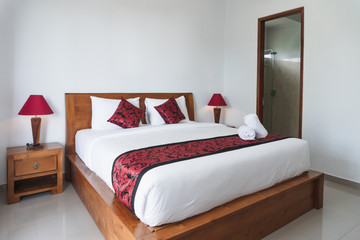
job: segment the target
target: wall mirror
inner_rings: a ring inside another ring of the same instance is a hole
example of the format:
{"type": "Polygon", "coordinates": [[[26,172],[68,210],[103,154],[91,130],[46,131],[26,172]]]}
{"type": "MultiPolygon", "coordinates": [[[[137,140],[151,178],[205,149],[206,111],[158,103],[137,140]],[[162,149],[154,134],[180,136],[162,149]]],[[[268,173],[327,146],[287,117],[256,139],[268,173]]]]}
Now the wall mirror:
{"type": "Polygon", "coordinates": [[[302,138],[302,104],[303,70],[304,20],[304,7],[261,18],[258,21],[258,66],[257,89],[257,114],[265,127],[269,133],[302,138]]]}

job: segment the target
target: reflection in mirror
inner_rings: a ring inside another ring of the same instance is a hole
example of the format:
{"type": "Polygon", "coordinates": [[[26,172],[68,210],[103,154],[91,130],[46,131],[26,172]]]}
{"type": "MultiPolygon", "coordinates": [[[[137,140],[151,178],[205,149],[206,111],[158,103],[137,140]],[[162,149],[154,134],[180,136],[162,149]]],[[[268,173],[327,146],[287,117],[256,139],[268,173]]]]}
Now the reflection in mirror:
{"type": "Polygon", "coordinates": [[[301,46],[301,13],[294,14],[266,21],[265,24],[263,74],[263,124],[269,133],[287,136],[299,137],[300,100],[301,86],[300,82],[301,46]]]}

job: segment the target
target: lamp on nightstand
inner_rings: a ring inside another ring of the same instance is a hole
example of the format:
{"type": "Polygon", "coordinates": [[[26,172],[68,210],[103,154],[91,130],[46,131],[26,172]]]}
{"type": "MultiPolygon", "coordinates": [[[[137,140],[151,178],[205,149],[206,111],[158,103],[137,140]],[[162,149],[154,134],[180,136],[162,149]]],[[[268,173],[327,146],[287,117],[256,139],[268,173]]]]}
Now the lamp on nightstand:
{"type": "Polygon", "coordinates": [[[220,118],[221,108],[218,107],[221,106],[227,106],[226,102],[225,101],[220,93],[214,93],[212,97],[208,104],[208,106],[215,106],[214,111],[214,117],[215,123],[219,123],[220,118]]]}
{"type": "Polygon", "coordinates": [[[28,149],[38,149],[43,147],[39,142],[40,130],[41,122],[41,118],[36,116],[39,115],[46,115],[53,114],[52,110],[42,95],[30,95],[30,96],[27,100],[22,108],[19,112],[18,115],[35,115],[35,117],[32,117],[31,120],[33,139],[33,144],[28,144],[28,149]]]}

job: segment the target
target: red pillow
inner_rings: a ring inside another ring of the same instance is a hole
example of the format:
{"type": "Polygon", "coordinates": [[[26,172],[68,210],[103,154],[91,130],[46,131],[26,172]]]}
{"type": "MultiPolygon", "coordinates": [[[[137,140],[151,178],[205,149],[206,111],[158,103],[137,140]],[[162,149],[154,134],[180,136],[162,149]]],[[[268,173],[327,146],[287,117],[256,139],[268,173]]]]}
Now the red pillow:
{"type": "Polygon", "coordinates": [[[171,97],[169,100],[162,104],[154,107],[159,113],[161,117],[162,117],[166,124],[174,124],[179,122],[184,119],[185,119],[185,117],[181,111],[174,97],[171,97]]]}
{"type": "Polygon", "coordinates": [[[115,112],[110,119],[106,120],[123,128],[131,128],[138,127],[142,117],[144,114],[144,110],[141,109],[136,107],[130,103],[125,99],[121,96],[121,100],[115,112]]]}

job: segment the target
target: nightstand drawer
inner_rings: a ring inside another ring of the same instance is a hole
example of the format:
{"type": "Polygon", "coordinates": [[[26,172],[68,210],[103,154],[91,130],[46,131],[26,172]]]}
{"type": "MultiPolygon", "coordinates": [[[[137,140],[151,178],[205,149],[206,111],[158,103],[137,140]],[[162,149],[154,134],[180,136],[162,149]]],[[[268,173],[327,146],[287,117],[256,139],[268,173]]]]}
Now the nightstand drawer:
{"type": "Polygon", "coordinates": [[[52,155],[52,156],[41,158],[32,159],[28,159],[16,160],[14,164],[14,166],[15,176],[19,176],[37,173],[55,170],[57,169],[57,157],[56,155],[52,155]]]}

